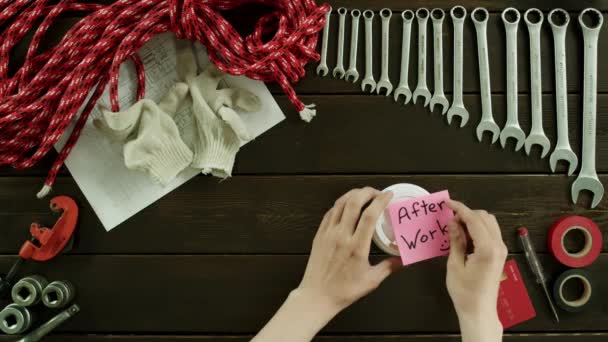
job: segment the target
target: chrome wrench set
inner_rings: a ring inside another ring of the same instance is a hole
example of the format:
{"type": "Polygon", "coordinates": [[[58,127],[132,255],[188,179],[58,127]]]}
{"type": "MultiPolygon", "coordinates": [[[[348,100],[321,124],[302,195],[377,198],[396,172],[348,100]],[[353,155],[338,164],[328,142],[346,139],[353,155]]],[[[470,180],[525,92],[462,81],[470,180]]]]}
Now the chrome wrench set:
{"type": "MultiPolygon", "coordinates": [[[[543,126],[541,58],[541,30],[544,20],[544,13],[536,8],[529,9],[522,14],[516,8],[506,8],[501,14],[506,36],[506,73],[507,77],[506,98],[507,119],[501,130],[493,117],[487,35],[487,24],[490,16],[486,8],[476,8],[470,13],[476,31],[482,114],[476,129],[477,138],[481,143],[485,132],[491,133],[491,143],[499,142],[504,149],[509,139],[515,140],[515,151],[523,149],[529,156],[534,145],[541,146],[541,158],[545,158],[551,150],[551,143],[545,134],[543,126]],[[530,39],[530,84],[531,127],[528,135],[520,128],[518,112],[518,76],[517,33],[522,16],[530,39]]],[[[455,6],[449,12],[454,30],[453,61],[454,66],[452,103],[445,97],[443,87],[443,22],[446,15],[442,9],[431,9],[406,10],[401,13],[402,24],[401,67],[399,83],[393,93],[394,100],[399,102],[402,97],[404,104],[423,98],[423,105],[433,111],[437,106],[450,125],[455,117],[460,117],[460,127],[464,127],[469,119],[469,113],[465,106],[463,96],[463,27],[468,13],[463,6],[455,6]],[[417,85],[413,91],[409,86],[409,72],[411,33],[414,20],[418,26],[418,38],[417,85]],[[434,91],[432,95],[427,84],[427,29],[429,18],[432,24],[434,79],[434,91]]],[[[580,191],[587,190],[593,194],[592,208],[598,205],[603,196],[604,190],[595,170],[595,152],[598,36],[604,20],[601,13],[592,7],[582,11],[578,18],[583,33],[584,47],[584,65],[582,157],[582,168],[571,189],[572,200],[576,203],[580,191]]],[[[568,134],[565,37],[570,18],[568,12],[562,9],[553,9],[546,17],[552,31],[554,41],[557,142],[548,160],[553,173],[559,160],[569,163],[568,175],[572,175],[578,166],[578,157],[571,149],[568,134]]],[[[390,34],[389,25],[393,12],[386,7],[378,13],[381,20],[381,76],[377,83],[373,75],[373,34],[375,13],[369,9],[362,12],[365,28],[365,75],[360,86],[363,92],[391,95],[393,87],[389,78],[389,50],[390,34]]],[[[350,63],[346,80],[355,83],[359,79],[356,67],[358,25],[361,11],[355,9],[350,11],[352,17],[350,63]]],[[[344,78],[343,59],[344,23],[349,11],[345,8],[339,8],[338,58],[333,77],[344,78]]],[[[322,76],[328,75],[326,62],[329,20],[327,20],[323,36],[321,60],[317,73],[322,76]]]]}

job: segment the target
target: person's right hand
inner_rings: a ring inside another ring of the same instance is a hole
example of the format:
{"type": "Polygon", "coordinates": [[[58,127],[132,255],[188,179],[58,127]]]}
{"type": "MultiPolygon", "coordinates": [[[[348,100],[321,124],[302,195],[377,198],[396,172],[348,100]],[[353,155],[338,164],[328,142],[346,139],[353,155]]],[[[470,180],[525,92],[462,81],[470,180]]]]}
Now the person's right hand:
{"type": "Polygon", "coordinates": [[[455,217],[448,225],[451,247],[448,259],[446,283],[448,291],[452,300],[460,322],[463,341],[499,341],[502,334],[502,327],[498,321],[497,306],[497,301],[499,286],[507,254],[507,249],[502,239],[500,228],[495,217],[483,210],[471,210],[461,202],[451,201],[447,204],[455,213],[455,217]],[[472,241],[473,253],[467,256],[467,245],[472,241]],[[468,241],[466,230],[472,240],[468,241]]]}

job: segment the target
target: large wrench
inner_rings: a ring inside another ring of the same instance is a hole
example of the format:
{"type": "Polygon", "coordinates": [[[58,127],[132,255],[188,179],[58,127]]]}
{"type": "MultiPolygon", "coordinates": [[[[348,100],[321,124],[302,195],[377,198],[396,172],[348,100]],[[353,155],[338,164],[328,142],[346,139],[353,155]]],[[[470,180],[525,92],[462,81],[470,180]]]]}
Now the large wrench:
{"type": "Polygon", "coordinates": [[[530,40],[530,54],[531,86],[531,110],[532,122],[530,134],[525,141],[525,151],[528,156],[533,145],[540,145],[542,148],[541,158],[544,158],[550,150],[550,142],[544,133],[543,124],[542,101],[541,68],[540,32],[544,17],[542,12],[534,8],[530,8],[524,14],[524,19],[528,29],[530,40]]]}
{"type": "Polygon", "coordinates": [[[448,124],[451,124],[453,116],[461,116],[461,122],[460,127],[464,127],[468,121],[469,117],[469,114],[464,105],[463,98],[463,91],[462,87],[463,83],[463,31],[464,21],[467,13],[465,8],[461,6],[456,6],[451,9],[450,14],[453,22],[454,30],[454,57],[453,100],[452,105],[447,113],[447,118],[448,124]]]}
{"type": "Polygon", "coordinates": [[[492,144],[498,140],[500,132],[500,128],[495,122],[492,109],[490,77],[487,38],[487,24],[489,17],[488,11],[484,8],[479,7],[472,11],[471,16],[475,27],[477,40],[478,54],[478,59],[480,78],[481,104],[482,110],[482,117],[476,129],[477,138],[481,142],[483,138],[483,133],[487,131],[492,134],[491,140],[492,144]]]}
{"type": "Polygon", "coordinates": [[[401,15],[403,20],[402,39],[401,64],[400,82],[394,93],[394,97],[395,101],[398,101],[399,96],[403,95],[405,97],[404,104],[408,104],[412,97],[412,93],[409,87],[408,81],[409,63],[409,54],[411,35],[411,27],[414,16],[414,12],[410,10],[404,10],[401,15]]]}
{"type": "Polygon", "coordinates": [[[603,21],[602,13],[597,10],[592,8],[588,8],[581,13],[578,19],[583,32],[584,42],[584,69],[583,110],[582,165],[581,170],[577,178],[572,185],[571,193],[573,202],[576,203],[581,190],[587,190],[593,193],[593,198],[591,208],[595,208],[600,202],[604,193],[604,188],[597,176],[595,162],[596,125],[597,95],[597,58],[599,34],[603,21]],[[586,15],[595,16],[593,26],[588,26],[583,19],[586,15]]]}
{"type": "Polygon", "coordinates": [[[338,9],[339,19],[338,44],[337,59],[336,66],[333,70],[333,77],[343,79],[345,75],[345,72],[343,64],[344,43],[345,27],[345,18],[347,13],[347,9],[343,7],[338,9]]]}
{"type": "Polygon", "coordinates": [[[374,12],[370,10],[365,10],[363,13],[364,18],[365,32],[365,48],[366,46],[365,55],[366,59],[365,62],[366,68],[365,72],[365,76],[361,84],[362,91],[365,92],[367,87],[369,86],[369,92],[373,93],[376,87],[376,83],[374,79],[373,72],[373,22],[374,12]]]}
{"type": "Polygon", "coordinates": [[[390,19],[392,15],[392,10],[385,8],[380,11],[380,15],[382,19],[382,63],[381,76],[379,81],[377,85],[377,92],[379,95],[384,88],[386,92],[386,96],[389,96],[392,91],[393,87],[390,81],[389,76],[389,29],[390,19]]]}
{"type": "Polygon", "coordinates": [[[345,76],[346,80],[352,79],[353,84],[358,81],[359,74],[356,68],[357,66],[358,37],[359,27],[359,20],[361,13],[359,9],[352,9],[351,12],[352,21],[351,30],[351,36],[350,57],[349,68],[346,72],[345,76]]]}
{"type": "Polygon", "coordinates": [[[553,9],[548,16],[548,21],[552,29],[554,41],[556,95],[557,142],[555,150],[550,154],[550,165],[552,172],[555,172],[557,163],[560,160],[568,161],[569,166],[568,171],[568,175],[572,175],[578,166],[578,160],[577,156],[572,150],[569,142],[568,131],[568,116],[567,93],[566,58],[566,31],[570,20],[568,12],[562,9],[553,9]]]}
{"type": "Polygon", "coordinates": [[[523,147],[525,139],[525,135],[519,124],[518,115],[517,64],[517,31],[520,18],[520,14],[518,10],[514,8],[507,8],[502,13],[502,20],[505,25],[507,49],[506,55],[507,65],[507,118],[505,126],[500,135],[501,146],[505,148],[508,137],[516,139],[515,151],[519,151],[523,147]]]}
{"type": "Polygon", "coordinates": [[[441,114],[445,114],[449,108],[449,103],[444,93],[443,78],[443,44],[442,40],[443,34],[442,25],[445,17],[445,13],[441,8],[436,8],[431,11],[431,18],[433,25],[433,36],[434,58],[434,92],[430,102],[430,109],[432,112],[436,104],[442,106],[441,114]]]}
{"type": "Polygon", "coordinates": [[[321,55],[321,60],[316,70],[317,74],[323,77],[327,75],[329,70],[327,64],[327,52],[329,33],[330,17],[332,10],[331,6],[325,16],[325,25],[323,31],[323,35],[321,55]]]}
{"type": "Polygon", "coordinates": [[[425,8],[419,8],[416,12],[415,11],[418,25],[418,80],[417,86],[413,93],[413,102],[416,103],[418,97],[424,97],[424,107],[428,106],[430,101],[431,95],[427,85],[426,73],[427,67],[426,57],[427,43],[427,24],[429,16],[429,11],[425,8]]]}

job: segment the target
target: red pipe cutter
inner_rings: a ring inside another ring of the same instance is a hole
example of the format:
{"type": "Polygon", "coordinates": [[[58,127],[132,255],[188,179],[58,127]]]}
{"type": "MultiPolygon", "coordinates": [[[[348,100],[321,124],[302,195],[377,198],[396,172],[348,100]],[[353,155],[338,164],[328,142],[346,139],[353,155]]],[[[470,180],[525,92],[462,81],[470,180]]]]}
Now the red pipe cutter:
{"type": "Polygon", "coordinates": [[[3,297],[10,288],[19,268],[26,260],[45,261],[52,259],[64,250],[66,246],[71,240],[77,224],[78,214],[78,207],[74,200],[66,196],[57,196],[50,201],[50,207],[52,211],[62,213],[52,229],[42,227],[37,223],[32,223],[30,229],[31,239],[24,243],[19,252],[19,258],[13,265],[4,279],[0,279],[0,298],[3,297]]]}

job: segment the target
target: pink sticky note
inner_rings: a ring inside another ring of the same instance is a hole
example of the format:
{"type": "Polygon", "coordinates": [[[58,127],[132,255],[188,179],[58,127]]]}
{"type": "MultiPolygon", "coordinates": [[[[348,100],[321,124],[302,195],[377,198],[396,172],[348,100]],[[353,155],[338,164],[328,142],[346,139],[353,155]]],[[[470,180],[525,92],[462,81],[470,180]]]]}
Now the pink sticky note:
{"type": "Polygon", "coordinates": [[[446,190],[428,195],[398,202],[389,205],[388,209],[391,222],[403,264],[407,265],[428,259],[448,254],[450,246],[447,224],[454,215],[452,210],[447,207],[450,193],[446,190]]]}

